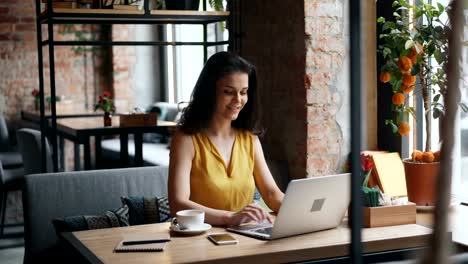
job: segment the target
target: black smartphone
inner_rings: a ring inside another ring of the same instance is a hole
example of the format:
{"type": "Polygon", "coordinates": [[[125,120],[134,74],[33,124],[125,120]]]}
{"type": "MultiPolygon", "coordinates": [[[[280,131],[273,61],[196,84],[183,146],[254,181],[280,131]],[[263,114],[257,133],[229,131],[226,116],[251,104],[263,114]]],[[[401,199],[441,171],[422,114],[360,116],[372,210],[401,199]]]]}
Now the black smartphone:
{"type": "Polygon", "coordinates": [[[230,234],[226,233],[214,233],[207,235],[208,239],[217,245],[222,245],[237,244],[238,242],[239,241],[230,234]]]}

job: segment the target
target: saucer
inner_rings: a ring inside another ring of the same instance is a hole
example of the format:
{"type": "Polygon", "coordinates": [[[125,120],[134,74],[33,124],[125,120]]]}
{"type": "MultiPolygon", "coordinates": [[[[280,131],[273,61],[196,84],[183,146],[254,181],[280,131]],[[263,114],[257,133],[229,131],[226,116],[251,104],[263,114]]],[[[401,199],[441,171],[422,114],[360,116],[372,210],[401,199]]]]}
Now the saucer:
{"type": "Polygon", "coordinates": [[[174,232],[179,234],[190,235],[194,235],[203,233],[211,229],[212,227],[210,224],[204,223],[203,222],[202,226],[196,229],[185,229],[181,230],[178,225],[172,225],[170,226],[170,230],[174,232]]]}

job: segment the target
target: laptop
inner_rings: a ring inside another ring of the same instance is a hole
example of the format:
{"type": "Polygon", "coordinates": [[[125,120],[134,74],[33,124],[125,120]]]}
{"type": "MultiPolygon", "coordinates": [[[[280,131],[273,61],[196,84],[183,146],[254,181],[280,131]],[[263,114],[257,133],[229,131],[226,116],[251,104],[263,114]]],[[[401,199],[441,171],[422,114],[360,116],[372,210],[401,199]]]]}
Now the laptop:
{"type": "Polygon", "coordinates": [[[233,232],[265,240],[270,240],[307,233],[334,228],[340,225],[347,210],[350,202],[350,187],[351,173],[341,174],[294,180],[289,183],[281,206],[273,225],[269,223],[255,224],[250,224],[232,227],[228,227],[227,230],[233,232]]]}

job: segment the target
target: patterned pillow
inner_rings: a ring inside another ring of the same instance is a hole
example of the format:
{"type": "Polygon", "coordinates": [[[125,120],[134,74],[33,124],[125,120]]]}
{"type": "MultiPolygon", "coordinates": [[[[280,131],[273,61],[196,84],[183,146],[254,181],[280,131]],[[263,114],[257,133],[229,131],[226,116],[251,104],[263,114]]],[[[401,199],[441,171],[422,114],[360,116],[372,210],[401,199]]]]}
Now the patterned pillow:
{"type": "Polygon", "coordinates": [[[129,225],[137,225],[164,222],[170,220],[171,216],[170,215],[169,202],[167,197],[153,197],[133,196],[128,197],[121,197],[123,205],[128,207],[129,217],[129,225]]]}
{"type": "Polygon", "coordinates": [[[253,197],[254,202],[257,202],[261,200],[262,199],[261,195],[256,187],[254,193],[254,199],[253,197]]]}
{"type": "Polygon", "coordinates": [[[91,215],[71,216],[63,218],[57,218],[52,221],[57,234],[64,232],[70,232],[87,230],[96,229],[116,227],[125,226],[129,226],[128,217],[128,207],[122,207],[115,210],[110,210],[106,211],[103,215],[91,215]]]}

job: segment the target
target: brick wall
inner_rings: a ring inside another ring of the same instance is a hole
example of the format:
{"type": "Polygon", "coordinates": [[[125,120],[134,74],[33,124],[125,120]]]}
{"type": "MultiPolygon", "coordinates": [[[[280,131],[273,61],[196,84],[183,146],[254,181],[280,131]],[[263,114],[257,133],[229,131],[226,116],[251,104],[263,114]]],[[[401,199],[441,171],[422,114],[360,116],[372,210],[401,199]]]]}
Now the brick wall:
{"type": "Polygon", "coordinates": [[[259,85],[262,100],[264,116],[264,124],[268,131],[262,141],[267,157],[276,160],[288,160],[291,178],[301,178],[332,173],[340,170],[340,162],[346,154],[345,138],[349,138],[348,123],[349,110],[343,108],[349,84],[347,66],[348,38],[344,16],[347,9],[343,0],[271,0],[267,5],[261,1],[245,1],[241,1],[242,23],[241,29],[242,41],[241,54],[257,66],[259,85]]]}

